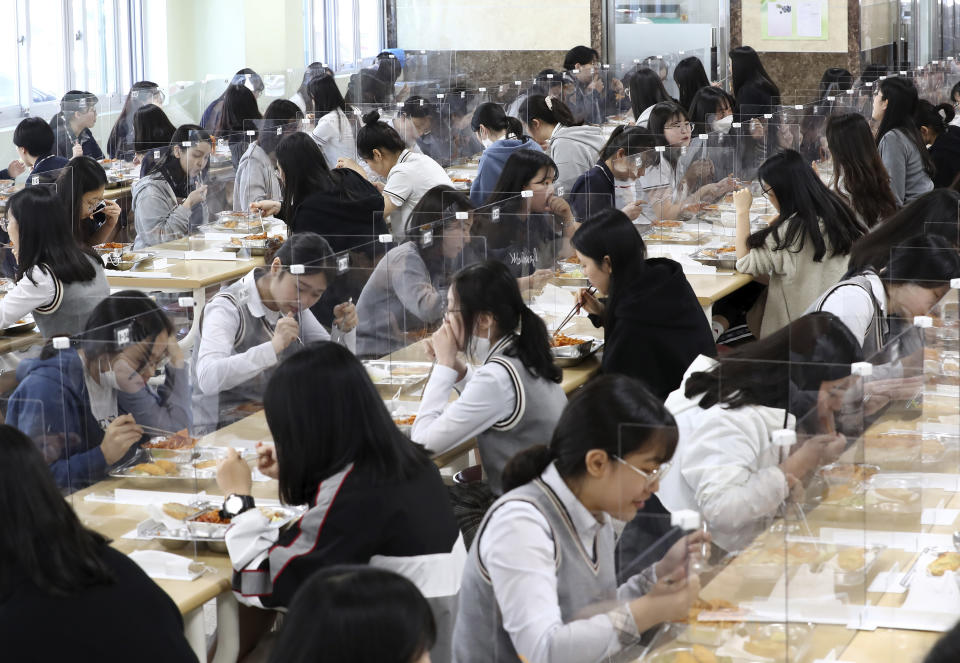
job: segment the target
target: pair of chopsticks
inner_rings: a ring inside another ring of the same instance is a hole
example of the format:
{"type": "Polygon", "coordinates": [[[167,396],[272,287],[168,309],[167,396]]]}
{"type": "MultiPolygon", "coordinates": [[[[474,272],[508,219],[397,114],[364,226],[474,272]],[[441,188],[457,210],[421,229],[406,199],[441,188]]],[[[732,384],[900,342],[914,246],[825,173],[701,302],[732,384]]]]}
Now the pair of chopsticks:
{"type": "MultiPolygon", "coordinates": [[[[574,317],[579,314],[582,307],[578,297],[578,301],[572,309],[557,327],[553,333],[551,338],[555,338],[565,326],[567,326],[574,317]]],[[[586,294],[592,295],[596,292],[596,288],[592,286],[586,290],[586,294]]]]}
{"type": "Polygon", "coordinates": [[[169,437],[177,436],[177,432],[169,431],[162,429],[142,424],[138,424],[141,428],[143,430],[147,432],[160,434],[169,437]]]}

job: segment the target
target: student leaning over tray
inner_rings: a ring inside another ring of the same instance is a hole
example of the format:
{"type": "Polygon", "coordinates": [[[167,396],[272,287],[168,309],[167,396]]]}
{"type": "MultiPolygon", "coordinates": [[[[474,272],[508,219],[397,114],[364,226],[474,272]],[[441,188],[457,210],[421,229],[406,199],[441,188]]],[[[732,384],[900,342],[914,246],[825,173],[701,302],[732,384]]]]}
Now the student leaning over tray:
{"type": "Polygon", "coordinates": [[[653,494],[672,457],[678,434],[672,415],[639,381],[623,376],[605,376],[589,384],[567,405],[548,446],[536,445],[512,458],[504,473],[504,495],[489,509],[470,550],[470,557],[464,575],[454,639],[454,662],[516,662],[519,656],[531,663],[581,663],[605,661],[639,639],[641,633],[665,621],[684,620],[700,589],[699,578],[688,571],[707,535],[697,532],[678,541],[662,559],[618,586],[615,571],[613,518],[629,521],[653,494]]]}

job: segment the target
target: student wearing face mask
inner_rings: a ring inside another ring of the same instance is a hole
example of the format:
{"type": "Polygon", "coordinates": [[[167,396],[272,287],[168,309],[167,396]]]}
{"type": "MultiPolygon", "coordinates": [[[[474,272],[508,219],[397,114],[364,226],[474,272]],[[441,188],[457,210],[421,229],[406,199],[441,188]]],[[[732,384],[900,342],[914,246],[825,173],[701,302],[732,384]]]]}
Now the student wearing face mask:
{"type": "Polygon", "coordinates": [[[133,247],[138,249],[187,236],[191,230],[205,221],[203,211],[207,187],[198,184],[200,176],[207,164],[212,149],[210,134],[197,125],[182,125],[175,132],[169,148],[155,164],[149,174],[133,185],[132,196],[137,236],[133,247]]]}
{"type": "Polygon", "coordinates": [[[645,128],[620,125],[612,133],[607,143],[601,151],[598,163],[579,177],[574,184],[570,196],[571,204],[576,218],[585,219],[602,210],[615,207],[625,213],[632,222],[643,216],[644,201],[636,199],[636,182],[644,173],[649,161],[653,160],[653,151],[657,143],[655,137],[645,128]]]}
{"type": "Polygon", "coordinates": [[[20,190],[10,198],[5,219],[0,224],[10,237],[12,253],[17,262],[16,285],[0,301],[0,328],[5,329],[31,312],[43,337],[47,339],[57,336],[72,336],[82,331],[91,307],[110,293],[102,262],[93,251],[76,243],[68,227],[61,202],[51,190],[43,186],[20,190]]]}
{"type": "Polygon", "coordinates": [[[190,383],[172,323],[147,295],[138,291],[121,291],[102,300],[91,312],[84,331],[72,341],[69,349],[56,350],[50,345],[45,346],[39,358],[23,361],[17,369],[18,387],[9,400],[6,422],[29,435],[42,451],[60,488],[69,493],[105,478],[110,467],[128,458],[144,433],[143,425],[163,430],[176,431],[191,426],[190,383]],[[147,383],[163,366],[166,378],[157,389],[147,383]]]}
{"type": "Polygon", "coordinates": [[[80,245],[90,247],[110,241],[116,231],[121,211],[120,207],[115,201],[103,199],[107,181],[106,173],[100,165],[89,156],[73,157],[56,182],[57,191],[66,210],[72,233],[80,245]]]}
{"type": "Polygon", "coordinates": [[[696,161],[708,158],[713,164],[715,173],[732,173],[736,171],[735,162],[738,139],[730,134],[734,120],[735,99],[721,88],[711,86],[700,88],[693,96],[687,114],[689,121],[693,124],[691,140],[685,154],[679,158],[680,169],[684,172],[696,161]]]}
{"type": "Polygon", "coordinates": [[[513,117],[507,116],[500,104],[488,102],[479,105],[473,115],[471,126],[483,146],[484,150],[479,161],[477,175],[471,186],[470,199],[475,206],[480,206],[492,191],[500,175],[507,160],[513,152],[519,149],[528,149],[542,152],[540,145],[530,137],[524,134],[522,122],[513,117]]]}
{"type": "Polygon", "coordinates": [[[915,316],[926,315],[948,290],[951,279],[960,277],[960,255],[952,243],[939,235],[930,234],[911,237],[892,249],[888,264],[878,271],[867,268],[834,285],[814,302],[807,312],[826,311],[834,314],[847,326],[861,345],[865,357],[873,356],[910,324],[915,316]]]}
{"type": "Polygon", "coordinates": [[[55,154],[68,159],[79,156],[87,156],[101,160],[104,156],[91,131],[96,123],[98,98],[90,92],[71,90],[61,100],[61,111],[51,119],[50,124],[56,136],[55,154]]]}
{"type": "Polygon", "coordinates": [[[501,262],[487,261],[466,268],[455,275],[447,296],[447,311],[443,324],[428,343],[428,351],[437,361],[425,389],[410,438],[437,455],[476,436],[480,455],[492,494],[499,495],[503,492],[501,477],[506,462],[516,454],[546,439],[553,429],[567,400],[560,383],[563,372],[554,364],[544,322],[524,304],[516,280],[501,262]],[[470,367],[458,356],[462,351],[480,365],[476,368],[470,367]],[[459,399],[447,405],[453,387],[460,393],[459,399]]]}
{"type": "Polygon", "coordinates": [[[242,405],[262,403],[266,385],[276,366],[284,359],[313,341],[333,340],[355,351],[357,318],[355,305],[344,301],[334,308],[334,323],[330,333],[321,325],[310,310],[336,278],[337,270],[333,251],[327,241],[317,234],[304,232],[292,234],[265,267],[254,269],[239,281],[222,289],[205,307],[200,324],[200,340],[194,347],[197,393],[194,400],[196,422],[199,430],[220,428],[243,416],[242,405]],[[292,274],[291,265],[303,265],[303,274],[292,274]]]}
{"type": "MultiPolygon", "coordinates": [[[[386,180],[381,189],[384,203],[384,213],[392,228],[400,229],[405,228],[413,209],[425,193],[434,186],[443,185],[452,186],[452,182],[442,167],[428,156],[411,151],[394,128],[381,121],[378,111],[372,111],[363,116],[363,125],[357,133],[357,152],[373,172],[386,180]]],[[[339,159],[337,168],[350,168],[367,179],[364,169],[351,159],[339,159]]]]}
{"type": "Polygon", "coordinates": [[[358,340],[358,354],[363,357],[381,357],[414,343],[425,329],[432,329],[442,321],[450,275],[465,264],[464,248],[470,243],[473,206],[465,195],[448,186],[438,186],[427,192],[413,211],[411,226],[405,230],[406,241],[392,249],[380,260],[365,284],[357,302],[359,323],[358,340]],[[424,229],[432,231],[432,243],[424,247],[422,239],[424,229]]]}
{"type": "Polygon", "coordinates": [[[677,440],[677,428],[669,411],[637,381],[623,376],[605,376],[588,384],[566,407],[546,447],[546,437],[511,459],[504,473],[505,494],[488,511],[472,548],[464,574],[454,635],[454,663],[505,663],[523,660],[532,663],[595,663],[616,659],[619,651],[638,642],[642,633],[665,621],[684,620],[700,589],[699,578],[690,571],[690,563],[698,560],[701,546],[710,536],[698,532],[682,538],[661,558],[645,568],[640,566],[622,583],[617,583],[614,520],[630,520],[644,506],[669,468],[677,440]]]}

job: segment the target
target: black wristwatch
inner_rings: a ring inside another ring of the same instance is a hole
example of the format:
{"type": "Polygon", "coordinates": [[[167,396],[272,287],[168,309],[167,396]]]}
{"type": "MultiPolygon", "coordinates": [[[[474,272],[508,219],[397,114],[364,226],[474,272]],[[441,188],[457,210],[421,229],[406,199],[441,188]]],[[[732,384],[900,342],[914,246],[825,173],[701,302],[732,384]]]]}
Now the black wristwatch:
{"type": "Polygon", "coordinates": [[[232,518],[254,507],[255,505],[254,498],[249,495],[243,495],[232,493],[225,498],[221,511],[221,515],[225,518],[232,518]]]}

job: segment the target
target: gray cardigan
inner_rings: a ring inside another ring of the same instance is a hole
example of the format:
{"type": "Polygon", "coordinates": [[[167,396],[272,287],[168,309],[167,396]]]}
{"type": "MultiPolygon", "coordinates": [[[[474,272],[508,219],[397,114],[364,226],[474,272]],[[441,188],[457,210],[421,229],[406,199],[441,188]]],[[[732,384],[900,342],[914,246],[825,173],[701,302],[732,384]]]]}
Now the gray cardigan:
{"type": "Polygon", "coordinates": [[[257,143],[253,141],[240,159],[236,172],[233,196],[233,210],[244,211],[248,209],[251,203],[263,200],[281,201],[281,196],[279,183],[274,165],[269,156],[257,143]]]}
{"type": "Polygon", "coordinates": [[[188,236],[191,229],[191,210],[178,202],[173,190],[161,174],[155,172],[139,180],[132,188],[132,203],[135,215],[135,224],[137,235],[134,245],[136,250],[188,236]]]}
{"type": "Polygon", "coordinates": [[[898,205],[902,206],[934,188],[933,182],[923,168],[923,161],[915,144],[898,128],[885,133],[878,146],[878,151],[890,178],[890,184],[898,205]]]}

